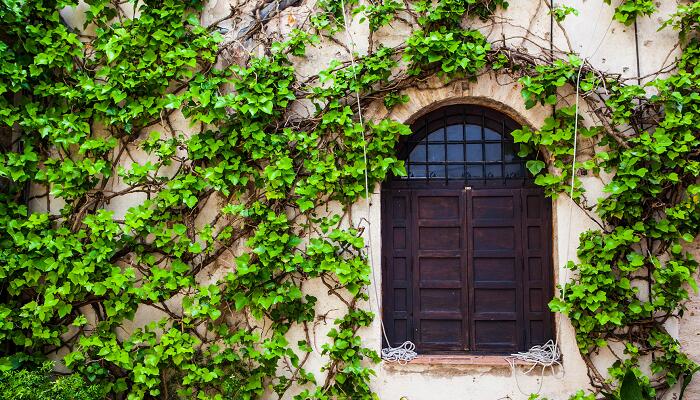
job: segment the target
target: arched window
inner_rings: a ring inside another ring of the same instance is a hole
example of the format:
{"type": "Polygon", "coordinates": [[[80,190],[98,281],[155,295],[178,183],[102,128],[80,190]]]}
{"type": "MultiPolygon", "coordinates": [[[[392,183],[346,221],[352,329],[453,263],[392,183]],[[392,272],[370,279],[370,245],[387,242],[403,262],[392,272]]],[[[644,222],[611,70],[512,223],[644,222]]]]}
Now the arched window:
{"type": "Polygon", "coordinates": [[[483,107],[459,105],[444,107],[419,118],[412,126],[414,133],[402,146],[402,156],[406,163],[407,177],[402,179],[418,180],[460,180],[476,182],[491,181],[500,181],[526,178],[526,172],[523,160],[517,156],[517,151],[510,132],[520,127],[513,120],[502,114],[483,107]]]}
{"type": "Polygon", "coordinates": [[[421,117],[412,125],[413,133],[398,151],[405,161],[408,177],[390,177],[382,188],[383,294],[383,317],[391,345],[395,346],[412,339],[420,353],[481,353],[502,354],[526,349],[536,344],[542,344],[552,337],[552,316],[547,306],[553,292],[551,249],[551,203],[532,182],[513,142],[511,132],[519,127],[512,119],[491,109],[468,105],[459,105],[440,108],[421,117]]]}

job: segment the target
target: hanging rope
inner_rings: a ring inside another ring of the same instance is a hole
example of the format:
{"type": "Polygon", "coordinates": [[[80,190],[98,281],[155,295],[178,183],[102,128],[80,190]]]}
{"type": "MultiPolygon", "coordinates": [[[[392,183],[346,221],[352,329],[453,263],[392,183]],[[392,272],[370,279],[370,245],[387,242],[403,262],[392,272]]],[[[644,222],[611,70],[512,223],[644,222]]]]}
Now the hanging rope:
{"type": "MultiPolygon", "coordinates": [[[[547,341],[544,345],[535,345],[525,352],[514,353],[506,358],[510,366],[518,388],[521,394],[528,395],[528,393],[522,390],[517,377],[516,368],[517,362],[531,363],[530,368],[524,372],[528,374],[538,366],[542,367],[538,390],[534,393],[539,394],[541,390],[546,369],[549,368],[554,371],[555,366],[561,366],[560,360],[561,356],[558,342],[561,330],[561,318],[557,324],[556,341],[552,340],[547,341]]],[[[575,108],[575,119],[573,141],[573,153],[571,169],[571,176],[569,196],[572,202],[574,198],[575,171],[576,167],[577,139],[578,127],[579,92],[580,78],[583,67],[586,61],[582,60],[577,74],[576,85],[575,108]]],[[[570,203],[569,210],[569,220],[566,247],[566,260],[568,260],[571,240],[571,227],[573,211],[573,207],[570,203]]],[[[565,285],[561,296],[565,298],[565,285]]],[[[564,285],[568,280],[568,272],[565,277],[564,285]]]]}
{"type": "Polygon", "coordinates": [[[532,363],[532,367],[526,372],[530,372],[535,366],[540,365],[546,367],[552,367],[560,365],[560,352],[558,346],[553,340],[549,340],[545,344],[533,346],[528,352],[519,352],[511,355],[508,360],[513,366],[517,360],[532,363]]]}
{"type": "MultiPolygon", "coordinates": [[[[524,373],[529,375],[538,365],[542,367],[537,394],[541,391],[545,371],[549,368],[553,372],[556,367],[563,367],[560,361],[561,355],[559,344],[562,318],[558,319],[556,333],[556,340],[550,340],[543,345],[535,345],[527,351],[512,354],[505,358],[509,363],[519,391],[526,396],[532,393],[523,391],[520,386],[516,371],[516,366],[519,362],[532,364],[524,373]]],[[[610,30],[612,23],[612,18],[601,39],[591,54],[582,60],[577,73],[575,91],[575,117],[573,139],[573,153],[571,165],[571,175],[569,195],[570,201],[574,202],[574,191],[576,167],[578,131],[579,120],[578,115],[579,110],[580,84],[582,69],[589,59],[597,53],[610,30]]],[[[572,231],[571,226],[573,218],[573,204],[569,203],[568,225],[565,258],[568,262],[570,254],[571,235],[572,231]]],[[[603,7],[602,2],[592,31],[594,34],[597,30],[603,7]]],[[[569,281],[568,269],[565,267],[564,278],[564,285],[569,281]]],[[[553,49],[553,23],[551,23],[550,44],[553,49]]],[[[566,285],[562,290],[562,299],[566,294],[566,285]]],[[[554,7],[554,0],[550,2],[552,10],[554,7]]],[[[586,47],[587,50],[591,44],[590,40],[586,47]]]]}
{"type": "Polygon", "coordinates": [[[518,389],[522,394],[527,396],[532,393],[523,390],[520,385],[516,372],[516,365],[520,363],[530,363],[529,369],[524,372],[526,375],[532,372],[536,367],[541,366],[541,374],[537,391],[534,393],[539,394],[542,388],[545,371],[549,368],[553,374],[556,367],[562,367],[560,360],[561,356],[558,344],[553,340],[548,340],[545,344],[533,346],[526,352],[521,352],[515,353],[506,358],[511,368],[518,389]]]}
{"type": "MultiPolygon", "coordinates": [[[[378,290],[376,285],[377,279],[372,248],[372,242],[371,209],[372,205],[370,197],[368,169],[367,147],[364,138],[365,127],[363,118],[359,88],[357,85],[357,76],[356,65],[354,55],[355,44],[350,33],[349,27],[345,11],[345,5],[344,0],[341,0],[341,6],[343,14],[343,23],[347,41],[349,45],[348,50],[350,54],[353,77],[355,84],[355,94],[357,105],[359,122],[362,128],[363,136],[363,152],[365,188],[365,199],[367,206],[366,211],[367,237],[365,248],[369,256],[370,267],[372,276],[372,286],[380,316],[379,319],[383,337],[389,347],[381,348],[381,358],[388,362],[393,362],[401,364],[405,364],[417,357],[415,350],[415,344],[410,341],[406,341],[397,347],[391,347],[383,322],[378,290]]],[[[371,305],[371,295],[370,298],[370,307],[371,305]]]]}

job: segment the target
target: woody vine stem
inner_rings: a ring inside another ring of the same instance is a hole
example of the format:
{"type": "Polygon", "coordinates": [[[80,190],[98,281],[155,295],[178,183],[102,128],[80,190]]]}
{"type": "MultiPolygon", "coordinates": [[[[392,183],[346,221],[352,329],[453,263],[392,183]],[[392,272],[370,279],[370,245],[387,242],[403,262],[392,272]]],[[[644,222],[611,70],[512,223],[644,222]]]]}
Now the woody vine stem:
{"type": "MultiPolygon", "coordinates": [[[[400,136],[410,133],[408,127],[389,118],[362,126],[357,119],[356,91],[363,106],[382,100],[387,110],[411,100],[401,92],[436,74],[446,82],[489,74],[520,82],[526,107],[556,103],[557,111],[534,131],[526,126],[513,133],[521,154],[535,156],[526,166],[551,197],[568,193],[576,111],[565,103],[582,69],[579,91],[593,122],[578,130],[594,151],[574,166],[605,180],[605,199],[588,199],[579,178],[574,176],[573,200],[601,226],[579,237],[578,262],[569,264],[575,275],[550,308],[570,318],[595,392],[572,394],[573,399],[620,397],[620,384],[629,372],[638,378],[645,396],[658,399],[670,386],[687,383],[697,368],[665,328],[665,321],[681,314],[697,265],[684,248],[700,231],[700,68],[700,2],[680,7],[663,28],[678,30],[683,51],[643,86],[598,70],[567,50],[545,49],[539,54],[510,47],[511,37],[489,43],[482,32],[501,22],[494,13],[508,5],[504,0],[345,1],[346,13],[370,28],[368,54],[331,62],[327,68],[302,79],[294,64],[321,40],[343,46],[340,1],[320,0],[309,18],[283,39],[266,28],[294,1],[255,4],[254,8],[233,7],[230,14],[208,27],[200,24],[201,1],[86,1],[86,30],[68,27],[58,11],[72,5],[69,1],[17,0],[0,4],[0,130],[11,141],[0,155],[0,176],[6,189],[0,195],[0,366],[5,370],[31,366],[54,354],[112,398],[256,398],[273,393],[281,397],[295,387],[295,399],[374,398],[369,385],[378,356],[363,344],[358,332],[375,318],[365,309],[371,274],[364,249],[363,232],[353,224],[350,206],[365,194],[365,170],[371,187],[404,168],[393,152],[400,136]],[[316,299],[302,290],[311,279],[322,283],[346,308],[327,333],[329,341],[320,348],[325,364],[320,374],[305,369],[324,316],[315,314],[316,299]],[[413,28],[405,44],[383,47],[376,33],[396,23],[413,28]],[[163,318],[129,332],[124,325],[144,309],[163,318]],[[603,372],[592,361],[601,349],[625,349],[603,372]],[[218,25],[227,20],[250,22],[223,39],[218,25]],[[306,339],[289,344],[288,332],[301,332],[306,339]],[[329,216],[330,204],[341,204],[345,213],[329,216]],[[117,215],[113,204],[135,204],[117,215]],[[216,265],[226,267],[224,275],[214,273],[216,265]],[[647,297],[638,292],[643,284],[650,289],[647,297]],[[639,367],[650,364],[650,376],[639,367]]],[[[625,24],[656,11],[651,0],[624,0],[614,17],[625,24]]],[[[550,11],[558,22],[576,10],[560,7],[550,11]]]]}

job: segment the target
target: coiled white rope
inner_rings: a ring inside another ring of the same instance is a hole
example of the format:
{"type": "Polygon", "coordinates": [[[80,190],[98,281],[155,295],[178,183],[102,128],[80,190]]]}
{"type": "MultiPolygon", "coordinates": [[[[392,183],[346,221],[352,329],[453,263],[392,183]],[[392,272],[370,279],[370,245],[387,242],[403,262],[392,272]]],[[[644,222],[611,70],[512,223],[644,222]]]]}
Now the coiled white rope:
{"type": "Polygon", "coordinates": [[[536,393],[539,394],[543,384],[545,371],[549,368],[554,374],[554,369],[561,366],[560,360],[561,356],[558,343],[553,340],[549,340],[544,345],[535,345],[526,352],[520,352],[511,354],[506,359],[510,366],[518,389],[522,394],[527,395],[532,393],[523,390],[520,385],[516,372],[516,365],[520,363],[530,363],[529,368],[523,373],[528,374],[533,371],[536,367],[541,366],[541,375],[536,393]]]}
{"type": "Polygon", "coordinates": [[[526,372],[527,373],[531,372],[536,366],[550,367],[559,366],[561,365],[560,361],[561,355],[557,344],[551,339],[544,344],[534,346],[526,352],[520,352],[512,354],[506,358],[512,367],[519,361],[533,364],[526,372]]]}
{"type": "Polygon", "coordinates": [[[406,341],[398,347],[392,347],[382,348],[381,353],[381,357],[384,361],[397,363],[401,365],[404,365],[418,356],[415,350],[415,344],[410,341],[406,341]]]}
{"type": "MultiPolygon", "coordinates": [[[[372,275],[372,285],[377,305],[377,310],[380,310],[379,320],[383,337],[389,347],[381,348],[381,357],[384,361],[404,365],[418,356],[415,350],[415,344],[410,341],[406,341],[397,347],[391,347],[390,342],[383,323],[378,291],[376,284],[377,280],[375,272],[375,265],[371,246],[372,242],[371,211],[371,203],[369,186],[367,148],[364,138],[365,129],[360,97],[359,87],[355,84],[355,94],[358,110],[358,114],[359,122],[362,128],[363,136],[363,159],[365,166],[364,170],[365,188],[365,196],[367,204],[366,216],[365,220],[367,225],[368,239],[365,248],[369,255],[370,267],[372,275]]],[[[349,27],[346,15],[344,0],[341,0],[341,6],[343,14],[343,22],[347,40],[349,45],[348,50],[350,55],[354,81],[357,82],[357,77],[356,66],[353,52],[355,48],[355,44],[350,33],[349,27]]]]}

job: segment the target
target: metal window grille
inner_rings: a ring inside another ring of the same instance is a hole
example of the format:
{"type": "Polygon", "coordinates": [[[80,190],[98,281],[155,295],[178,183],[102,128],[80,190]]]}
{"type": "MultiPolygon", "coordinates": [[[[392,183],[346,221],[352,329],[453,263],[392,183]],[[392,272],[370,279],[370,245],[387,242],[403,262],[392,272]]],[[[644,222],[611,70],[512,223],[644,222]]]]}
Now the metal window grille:
{"type": "Polygon", "coordinates": [[[474,182],[522,180],[529,179],[525,165],[526,161],[517,155],[518,147],[514,142],[511,133],[519,125],[504,115],[482,107],[462,105],[444,107],[422,117],[412,125],[413,133],[404,144],[403,156],[407,173],[407,177],[396,177],[400,180],[443,181],[463,181],[467,183],[474,182]]]}

